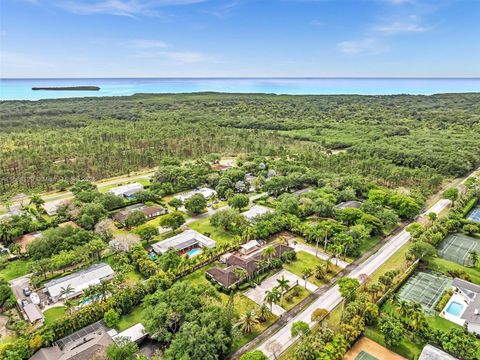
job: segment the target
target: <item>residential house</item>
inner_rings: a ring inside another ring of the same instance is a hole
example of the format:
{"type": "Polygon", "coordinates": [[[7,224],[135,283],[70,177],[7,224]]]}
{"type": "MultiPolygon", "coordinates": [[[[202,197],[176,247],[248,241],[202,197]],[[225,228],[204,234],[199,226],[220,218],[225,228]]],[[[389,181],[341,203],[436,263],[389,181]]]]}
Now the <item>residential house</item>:
{"type": "Polygon", "coordinates": [[[143,213],[148,220],[150,220],[164,214],[168,211],[166,209],[160,206],[146,206],[142,204],[133,205],[125,208],[124,209],[113,214],[113,219],[118,222],[123,224],[127,218],[129,214],[135,211],[139,211],[143,213]]]}
{"type": "Polygon", "coordinates": [[[184,202],[194,195],[199,194],[203,195],[206,199],[210,199],[216,195],[216,191],[212,189],[208,188],[204,187],[206,188],[201,188],[188,192],[174,196],[175,198],[180,200],[184,202]]]}
{"type": "Polygon", "coordinates": [[[361,207],[362,203],[358,201],[347,201],[339,203],[335,206],[336,208],[341,209],[351,208],[355,208],[359,209],[361,207]]]}
{"type": "Polygon", "coordinates": [[[270,208],[258,205],[253,205],[250,209],[246,211],[241,213],[247,220],[252,221],[257,217],[266,214],[271,213],[275,210],[270,209],[270,208]]]}
{"type": "Polygon", "coordinates": [[[52,280],[45,284],[45,290],[55,303],[61,298],[66,296],[61,293],[70,286],[72,292],[67,296],[68,298],[75,297],[81,294],[84,290],[93,285],[97,285],[102,281],[113,278],[114,272],[108,264],[104,263],[99,263],[93,265],[88,268],[61,278],[52,280]]]}
{"type": "MultiPolygon", "coordinates": [[[[257,248],[255,252],[251,253],[247,256],[243,256],[241,252],[233,254],[226,260],[226,268],[215,267],[206,271],[206,276],[227,289],[234,285],[240,280],[235,273],[235,269],[241,268],[246,271],[247,277],[254,276],[257,272],[261,271],[258,264],[263,258],[263,252],[264,248],[257,248]]],[[[273,246],[275,250],[273,257],[280,258],[285,252],[294,251],[294,249],[288,246],[281,244],[276,244],[271,246],[273,246]]],[[[246,247],[250,249],[250,246],[246,247]]]]}
{"type": "Polygon", "coordinates": [[[134,194],[144,190],[144,188],[142,184],[138,183],[132,183],[125,185],[121,186],[110,189],[108,192],[120,197],[123,197],[129,200],[132,199],[134,194]]]}
{"type": "Polygon", "coordinates": [[[427,344],[423,349],[418,359],[419,360],[456,360],[458,359],[450,355],[442,350],[435,347],[429,344],[427,344]]]}
{"type": "Polygon", "coordinates": [[[193,249],[204,248],[214,248],[216,244],[214,240],[194,230],[187,230],[177,235],[152,245],[152,250],[158,254],[162,254],[166,252],[171,248],[172,248],[183,254],[193,249]]]}
{"type": "Polygon", "coordinates": [[[57,214],[59,208],[63,206],[67,206],[71,204],[71,200],[67,199],[60,199],[58,200],[51,201],[49,202],[45,202],[42,206],[46,212],[49,216],[53,216],[57,214]]]}

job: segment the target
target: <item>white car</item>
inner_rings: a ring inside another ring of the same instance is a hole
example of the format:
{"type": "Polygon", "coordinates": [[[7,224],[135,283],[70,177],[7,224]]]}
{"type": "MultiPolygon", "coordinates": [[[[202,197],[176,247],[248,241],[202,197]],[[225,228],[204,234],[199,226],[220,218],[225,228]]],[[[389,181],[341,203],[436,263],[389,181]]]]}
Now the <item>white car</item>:
{"type": "Polygon", "coordinates": [[[40,298],[38,294],[34,292],[33,291],[30,295],[30,300],[31,300],[33,304],[39,305],[40,303],[40,298]]]}

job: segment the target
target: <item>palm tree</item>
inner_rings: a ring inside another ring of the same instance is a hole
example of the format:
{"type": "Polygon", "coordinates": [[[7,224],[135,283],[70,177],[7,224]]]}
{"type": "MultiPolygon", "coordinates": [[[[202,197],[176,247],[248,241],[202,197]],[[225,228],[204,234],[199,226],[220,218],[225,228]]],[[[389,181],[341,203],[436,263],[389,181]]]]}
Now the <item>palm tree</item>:
{"type": "Polygon", "coordinates": [[[72,315],[73,314],[75,309],[79,302],[69,299],[65,301],[64,304],[66,308],[66,312],[68,315],[72,315]]]}
{"type": "Polygon", "coordinates": [[[269,316],[269,311],[267,306],[264,304],[262,304],[259,309],[258,318],[259,321],[262,322],[266,321],[268,314],[269,316]]]}
{"type": "Polygon", "coordinates": [[[247,334],[252,332],[255,325],[259,323],[255,315],[255,312],[250,309],[249,308],[241,318],[238,324],[243,333],[247,334]]]}
{"type": "Polygon", "coordinates": [[[426,321],[421,305],[417,303],[413,303],[411,309],[411,313],[409,314],[410,322],[410,327],[416,332],[424,328],[426,321]]]}
{"type": "Polygon", "coordinates": [[[270,245],[271,246],[267,246],[263,251],[262,255],[270,261],[273,256],[275,253],[275,249],[274,247],[270,245]]]}
{"type": "Polygon", "coordinates": [[[325,261],[325,272],[328,273],[332,270],[330,268],[331,264],[331,259],[329,258],[328,257],[325,261]]]}
{"type": "Polygon", "coordinates": [[[335,265],[338,265],[338,259],[341,254],[342,254],[343,250],[343,246],[340,244],[332,244],[330,248],[333,253],[334,253],[335,261],[335,265]]]}
{"type": "Polygon", "coordinates": [[[325,275],[325,269],[323,264],[317,264],[314,269],[313,272],[314,275],[316,279],[322,279],[325,275]]]}
{"type": "Polygon", "coordinates": [[[237,278],[239,282],[245,278],[248,274],[248,272],[244,269],[240,267],[238,267],[234,269],[233,272],[237,278]]]}
{"type": "Polygon", "coordinates": [[[283,305],[283,300],[285,292],[289,289],[289,284],[290,282],[287,278],[286,280],[284,274],[281,279],[277,279],[277,283],[278,283],[277,287],[280,291],[281,295],[281,300],[280,300],[282,307],[283,305]]]}
{"type": "Polygon", "coordinates": [[[265,294],[264,301],[270,305],[270,310],[271,312],[273,307],[273,303],[274,303],[278,302],[280,298],[280,294],[276,288],[274,288],[270,291],[265,291],[265,294]]]}
{"type": "Polygon", "coordinates": [[[406,301],[402,300],[397,303],[396,310],[397,310],[400,317],[405,318],[411,313],[411,309],[412,309],[411,303],[410,303],[406,301]]]}
{"type": "Polygon", "coordinates": [[[307,281],[308,277],[310,277],[313,273],[312,269],[310,268],[304,268],[302,271],[302,276],[305,281],[305,289],[307,286],[307,281]]]}
{"type": "Polygon", "coordinates": [[[475,267],[478,261],[479,255],[478,257],[478,253],[474,250],[473,250],[469,252],[469,256],[468,256],[470,261],[472,262],[472,266],[475,267]]]}
{"type": "Polygon", "coordinates": [[[68,298],[69,295],[74,293],[74,291],[73,287],[69,284],[68,283],[67,287],[61,287],[60,290],[59,294],[59,298],[66,297],[64,298],[68,298]]]}
{"type": "Polygon", "coordinates": [[[99,293],[102,300],[105,300],[108,296],[113,290],[113,284],[112,286],[111,282],[105,281],[101,281],[99,285],[99,293]]]}
{"type": "Polygon", "coordinates": [[[43,199],[37,194],[33,194],[30,200],[30,204],[36,206],[34,207],[38,210],[36,211],[40,211],[40,207],[45,203],[43,199]]]}

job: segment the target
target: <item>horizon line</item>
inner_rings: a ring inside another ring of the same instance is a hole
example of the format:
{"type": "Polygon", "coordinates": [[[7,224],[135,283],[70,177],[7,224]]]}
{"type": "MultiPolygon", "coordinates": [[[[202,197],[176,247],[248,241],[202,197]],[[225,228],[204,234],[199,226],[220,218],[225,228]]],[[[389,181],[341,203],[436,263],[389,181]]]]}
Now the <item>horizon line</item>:
{"type": "Polygon", "coordinates": [[[141,76],[137,77],[0,77],[0,80],[71,80],[94,79],[164,79],[168,80],[181,79],[243,79],[247,80],[252,79],[306,79],[304,80],[313,79],[371,79],[397,79],[401,80],[416,79],[434,80],[439,79],[450,79],[454,80],[456,79],[461,80],[480,79],[480,76],[445,76],[441,77],[423,76],[377,76],[358,76],[360,77],[352,76],[353,77],[345,76],[288,76],[278,76],[260,77],[256,76],[248,77],[234,77],[230,76],[226,77],[218,76],[209,77],[197,76],[191,77],[187,76],[183,77],[156,77],[141,76]]]}

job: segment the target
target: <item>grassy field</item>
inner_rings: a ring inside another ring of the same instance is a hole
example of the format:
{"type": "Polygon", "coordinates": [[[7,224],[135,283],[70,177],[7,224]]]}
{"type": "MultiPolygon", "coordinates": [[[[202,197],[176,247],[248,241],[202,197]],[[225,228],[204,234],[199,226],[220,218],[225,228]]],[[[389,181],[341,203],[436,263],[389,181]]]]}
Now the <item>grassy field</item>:
{"type": "Polygon", "coordinates": [[[209,218],[205,218],[192,222],[188,226],[192,229],[197,231],[205,235],[206,234],[211,238],[217,241],[217,246],[222,243],[229,243],[234,239],[234,235],[230,233],[216,227],[210,225],[209,218]]]}
{"type": "MultiPolygon", "coordinates": [[[[414,360],[418,358],[423,348],[426,344],[424,342],[414,341],[409,337],[407,336],[396,346],[389,349],[392,351],[408,359],[414,360]]],[[[384,338],[380,331],[377,327],[368,327],[365,331],[365,335],[369,338],[383,346],[387,347],[385,343],[384,338]]]]}
{"type": "Polygon", "coordinates": [[[294,307],[306,298],[312,293],[301,285],[297,285],[285,293],[282,306],[287,311],[293,308],[294,307]],[[293,296],[294,291],[298,291],[298,295],[297,296],[293,296]]]}
{"type": "Polygon", "coordinates": [[[66,307],[64,306],[56,306],[58,307],[54,307],[50,308],[43,312],[43,314],[45,318],[45,324],[50,324],[59,319],[65,316],[66,307]]]}
{"type": "Polygon", "coordinates": [[[429,266],[431,269],[448,275],[448,271],[456,270],[465,271],[469,276],[472,283],[480,284],[480,269],[477,267],[472,268],[463,266],[454,262],[441,258],[435,258],[430,262],[429,266]]]}
{"type": "Polygon", "coordinates": [[[0,271],[0,277],[7,281],[26,275],[29,271],[29,267],[31,263],[31,260],[18,259],[7,263],[6,267],[0,271]]]}
{"type": "Polygon", "coordinates": [[[125,315],[121,315],[117,330],[120,332],[136,324],[141,322],[142,320],[144,310],[143,306],[138,306],[138,307],[134,309],[131,313],[125,315]]]}
{"type": "MultiPolygon", "coordinates": [[[[324,264],[324,261],[310,254],[300,250],[297,254],[297,259],[292,262],[284,264],[284,268],[302,278],[302,271],[306,268],[313,269],[319,264],[324,264]]],[[[320,286],[324,284],[336,274],[341,270],[333,264],[330,265],[331,272],[325,276],[325,278],[320,280],[311,275],[307,280],[318,286],[320,286]]]]}

